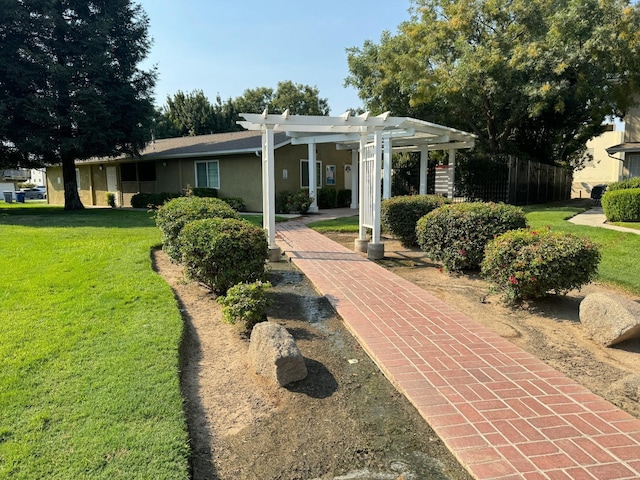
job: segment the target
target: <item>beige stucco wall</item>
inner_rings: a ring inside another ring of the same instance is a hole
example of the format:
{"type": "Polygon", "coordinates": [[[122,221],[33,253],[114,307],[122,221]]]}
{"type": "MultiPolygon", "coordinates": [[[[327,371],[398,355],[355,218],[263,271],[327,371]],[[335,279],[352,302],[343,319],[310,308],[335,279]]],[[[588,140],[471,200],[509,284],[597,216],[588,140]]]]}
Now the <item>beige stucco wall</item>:
{"type": "Polygon", "coordinates": [[[605,149],[623,142],[625,132],[621,131],[608,131],[586,143],[588,151],[593,154],[593,160],[586,163],[583,169],[574,172],[572,188],[572,197],[576,198],[581,197],[589,197],[593,186],[600,184],[608,184],[619,180],[622,173],[622,161],[609,157],[605,149]]]}

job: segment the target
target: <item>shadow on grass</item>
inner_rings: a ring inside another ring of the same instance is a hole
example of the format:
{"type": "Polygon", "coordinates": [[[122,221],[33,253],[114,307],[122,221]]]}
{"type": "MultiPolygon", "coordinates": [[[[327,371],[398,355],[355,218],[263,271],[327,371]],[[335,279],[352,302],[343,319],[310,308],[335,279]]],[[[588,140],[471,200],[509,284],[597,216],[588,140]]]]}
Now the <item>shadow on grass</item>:
{"type": "Polygon", "coordinates": [[[60,206],[27,203],[16,206],[12,204],[0,204],[0,225],[9,225],[39,228],[70,228],[74,227],[93,228],[132,228],[155,227],[152,213],[145,210],[101,208],[87,208],[83,210],[66,211],[60,206]]]}

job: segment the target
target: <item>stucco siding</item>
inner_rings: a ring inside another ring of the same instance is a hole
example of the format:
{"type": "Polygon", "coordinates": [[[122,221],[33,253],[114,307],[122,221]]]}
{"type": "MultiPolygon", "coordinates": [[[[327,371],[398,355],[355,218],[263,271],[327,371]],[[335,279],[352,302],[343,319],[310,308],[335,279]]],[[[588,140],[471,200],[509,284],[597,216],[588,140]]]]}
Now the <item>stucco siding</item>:
{"type": "Polygon", "coordinates": [[[574,172],[572,191],[572,197],[589,197],[592,187],[599,184],[608,184],[619,180],[622,174],[622,161],[609,157],[605,149],[613,145],[622,143],[625,132],[621,131],[608,131],[586,143],[587,151],[593,155],[593,159],[585,163],[584,168],[574,172]]]}

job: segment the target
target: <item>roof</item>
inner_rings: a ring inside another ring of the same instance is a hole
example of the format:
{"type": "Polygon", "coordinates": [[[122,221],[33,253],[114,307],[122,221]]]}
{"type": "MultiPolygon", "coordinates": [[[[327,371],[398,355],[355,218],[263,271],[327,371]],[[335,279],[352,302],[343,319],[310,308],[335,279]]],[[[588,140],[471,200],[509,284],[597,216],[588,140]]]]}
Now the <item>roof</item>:
{"type": "MultiPolygon", "coordinates": [[[[149,160],[179,158],[191,158],[214,155],[221,156],[243,154],[252,154],[262,151],[262,136],[260,131],[239,131],[204,135],[161,139],[150,142],[140,155],[140,160],[149,160]]],[[[279,148],[292,142],[284,133],[277,133],[275,137],[275,148],[279,148]]],[[[129,159],[130,157],[123,156],[116,158],[94,158],[81,163],[108,162],[129,159]]]]}
{"type": "Polygon", "coordinates": [[[610,147],[606,148],[607,153],[610,155],[617,153],[633,153],[640,152],[640,142],[627,142],[610,147]]]}

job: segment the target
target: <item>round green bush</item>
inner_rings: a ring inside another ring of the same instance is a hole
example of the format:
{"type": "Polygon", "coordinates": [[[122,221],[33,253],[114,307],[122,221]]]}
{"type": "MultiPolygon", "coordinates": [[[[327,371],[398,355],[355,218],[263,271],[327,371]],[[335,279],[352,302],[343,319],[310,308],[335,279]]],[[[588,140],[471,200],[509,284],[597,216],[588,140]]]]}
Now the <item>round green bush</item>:
{"type": "Polygon", "coordinates": [[[475,202],[469,203],[448,204],[434,210],[418,220],[416,228],[417,242],[421,249],[429,255],[431,259],[442,262],[445,268],[451,271],[460,271],[466,269],[478,269],[482,260],[486,244],[495,237],[508,231],[523,228],[527,226],[525,215],[521,208],[504,204],[475,202]]]}
{"type": "Polygon", "coordinates": [[[191,196],[187,197],[182,197],[170,200],[158,209],[155,216],[156,224],[162,232],[163,236],[163,248],[170,258],[179,262],[181,259],[180,242],[179,236],[181,231],[186,224],[195,220],[215,217],[240,219],[240,215],[236,211],[223,201],[215,198],[209,198],[191,196]]]}
{"type": "Polygon", "coordinates": [[[601,203],[607,220],[613,222],[636,222],[640,221],[640,188],[623,188],[615,190],[609,190],[602,196],[601,203]]]}
{"type": "Polygon", "coordinates": [[[595,278],[600,257],[599,249],[588,239],[561,232],[526,230],[518,230],[505,233],[488,243],[482,265],[482,274],[497,286],[507,302],[511,303],[545,296],[550,292],[562,294],[586,284],[595,278]]]}
{"type": "Polygon", "coordinates": [[[405,247],[417,246],[416,225],[419,219],[428,213],[448,202],[444,197],[433,195],[414,195],[412,196],[399,196],[388,199],[382,201],[381,208],[381,224],[383,228],[399,238],[401,242],[405,247]]]}
{"type": "Polygon", "coordinates": [[[267,291],[272,285],[268,282],[263,282],[259,280],[251,283],[243,283],[237,284],[229,288],[225,296],[218,297],[217,302],[222,305],[222,314],[224,322],[234,324],[241,322],[247,331],[251,331],[256,324],[267,320],[266,311],[269,304],[269,299],[267,295],[267,291]]]}
{"type": "Polygon", "coordinates": [[[611,191],[623,189],[633,189],[640,188],[640,177],[633,177],[626,180],[611,183],[607,187],[607,191],[611,191]]]}
{"type": "Polygon", "coordinates": [[[218,294],[225,294],[229,288],[236,284],[263,280],[265,273],[265,263],[268,257],[268,243],[264,230],[245,221],[231,218],[208,218],[191,222],[184,226],[179,237],[181,246],[182,260],[188,277],[200,281],[218,294]]]}

